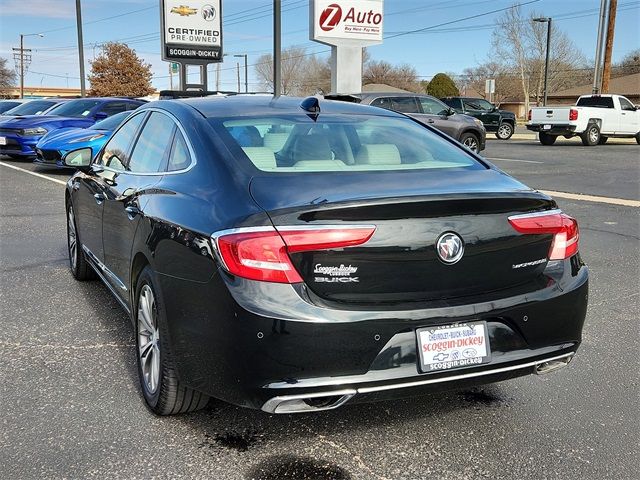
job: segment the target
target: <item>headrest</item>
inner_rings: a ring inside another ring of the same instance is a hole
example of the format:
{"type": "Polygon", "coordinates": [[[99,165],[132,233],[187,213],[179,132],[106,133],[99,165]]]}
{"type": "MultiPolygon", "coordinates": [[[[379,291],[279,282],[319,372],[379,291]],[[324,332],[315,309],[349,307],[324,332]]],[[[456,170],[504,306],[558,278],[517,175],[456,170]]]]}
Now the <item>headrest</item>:
{"type": "Polygon", "coordinates": [[[305,160],[332,160],[332,154],[328,138],[322,134],[310,134],[312,135],[299,136],[296,141],[293,151],[293,159],[297,162],[305,160]]]}
{"type": "Polygon", "coordinates": [[[356,164],[381,165],[399,165],[402,163],[399,151],[396,145],[392,144],[362,144],[360,149],[356,157],[356,164]]]}
{"type": "Polygon", "coordinates": [[[274,153],[269,148],[263,147],[243,147],[242,149],[256,167],[260,169],[265,170],[273,169],[277,167],[277,165],[274,153]]]}

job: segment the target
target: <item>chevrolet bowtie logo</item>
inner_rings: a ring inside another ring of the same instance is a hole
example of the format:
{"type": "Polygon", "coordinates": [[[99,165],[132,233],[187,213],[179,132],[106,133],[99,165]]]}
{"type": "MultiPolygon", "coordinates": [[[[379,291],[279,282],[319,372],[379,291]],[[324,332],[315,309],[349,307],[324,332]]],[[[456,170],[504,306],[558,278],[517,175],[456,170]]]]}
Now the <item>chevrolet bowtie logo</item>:
{"type": "Polygon", "coordinates": [[[174,7],[171,9],[171,13],[175,13],[180,15],[181,16],[187,16],[194,15],[199,11],[195,8],[191,8],[185,5],[181,5],[178,7],[174,7]]]}

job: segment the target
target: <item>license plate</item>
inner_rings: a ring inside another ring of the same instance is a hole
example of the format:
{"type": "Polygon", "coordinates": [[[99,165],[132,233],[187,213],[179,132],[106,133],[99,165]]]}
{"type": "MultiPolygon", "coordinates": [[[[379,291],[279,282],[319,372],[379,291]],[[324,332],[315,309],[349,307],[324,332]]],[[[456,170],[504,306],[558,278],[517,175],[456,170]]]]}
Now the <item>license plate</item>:
{"type": "Polygon", "coordinates": [[[4,137],[0,136],[0,145],[7,145],[7,141],[6,137],[4,137]]]}
{"type": "Polygon", "coordinates": [[[486,322],[469,322],[443,326],[418,329],[417,336],[422,372],[434,372],[466,367],[488,363],[491,356],[486,322]]]}
{"type": "Polygon", "coordinates": [[[546,124],[544,125],[543,126],[543,130],[549,130],[551,129],[551,125],[546,124]]]}

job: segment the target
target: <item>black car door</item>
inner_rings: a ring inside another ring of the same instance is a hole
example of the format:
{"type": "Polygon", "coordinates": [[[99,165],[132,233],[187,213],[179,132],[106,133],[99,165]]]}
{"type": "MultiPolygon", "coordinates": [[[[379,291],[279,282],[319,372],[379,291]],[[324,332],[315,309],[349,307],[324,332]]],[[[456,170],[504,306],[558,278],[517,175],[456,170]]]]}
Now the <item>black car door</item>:
{"type": "Polygon", "coordinates": [[[136,115],[123,124],[121,128],[116,131],[104,148],[96,157],[89,171],[74,178],[74,182],[72,186],[73,204],[75,208],[77,226],[80,240],[86,253],[100,265],[104,265],[104,254],[102,233],[102,226],[104,203],[107,197],[110,183],[116,181],[118,174],[124,169],[132,139],[143,119],[143,115],[136,115]]]}
{"type": "Polygon", "coordinates": [[[148,116],[134,144],[127,165],[116,181],[110,183],[104,204],[103,223],[103,237],[105,264],[111,273],[110,280],[127,303],[129,299],[131,255],[132,248],[138,226],[144,215],[145,207],[151,196],[155,195],[153,188],[161,179],[166,166],[176,125],[172,118],[158,111],[153,111],[148,116]]]}

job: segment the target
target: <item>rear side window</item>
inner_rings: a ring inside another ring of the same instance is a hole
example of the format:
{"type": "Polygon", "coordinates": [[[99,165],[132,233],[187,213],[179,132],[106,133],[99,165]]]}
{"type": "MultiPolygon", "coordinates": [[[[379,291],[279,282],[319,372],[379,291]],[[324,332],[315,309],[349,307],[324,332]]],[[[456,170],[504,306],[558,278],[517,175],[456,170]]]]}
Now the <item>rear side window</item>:
{"type": "Polygon", "coordinates": [[[419,108],[415,97],[395,97],[392,99],[393,109],[395,111],[405,113],[421,113],[419,108]]]}
{"type": "Polygon", "coordinates": [[[589,107],[604,108],[614,108],[613,97],[608,97],[593,96],[589,97],[583,97],[579,99],[576,105],[579,106],[589,107]]]}
{"type": "Polygon", "coordinates": [[[169,157],[167,171],[178,171],[187,168],[191,162],[191,158],[185,139],[179,130],[176,130],[173,145],[169,157]]]}
{"type": "Polygon", "coordinates": [[[446,98],[441,100],[450,107],[456,109],[461,109],[462,107],[462,103],[460,99],[458,98],[446,98]]]}
{"type": "Polygon", "coordinates": [[[171,118],[159,112],[152,112],[144,126],[133,150],[127,168],[128,171],[139,173],[157,173],[165,163],[165,159],[169,153],[175,128],[175,124],[171,118]]]}
{"type": "Polygon", "coordinates": [[[367,115],[341,115],[326,114],[318,116],[315,120],[306,115],[295,115],[279,117],[264,117],[236,118],[224,120],[209,119],[238,159],[247,157],[256,168],[268,172],[366,171],[447,168],[482,169],[487,168],[475,159],[465,150],[451,143],[408,118],[367,115]],[[246,129],[258,134],[248,142],[238,133],[246,129]]]}

